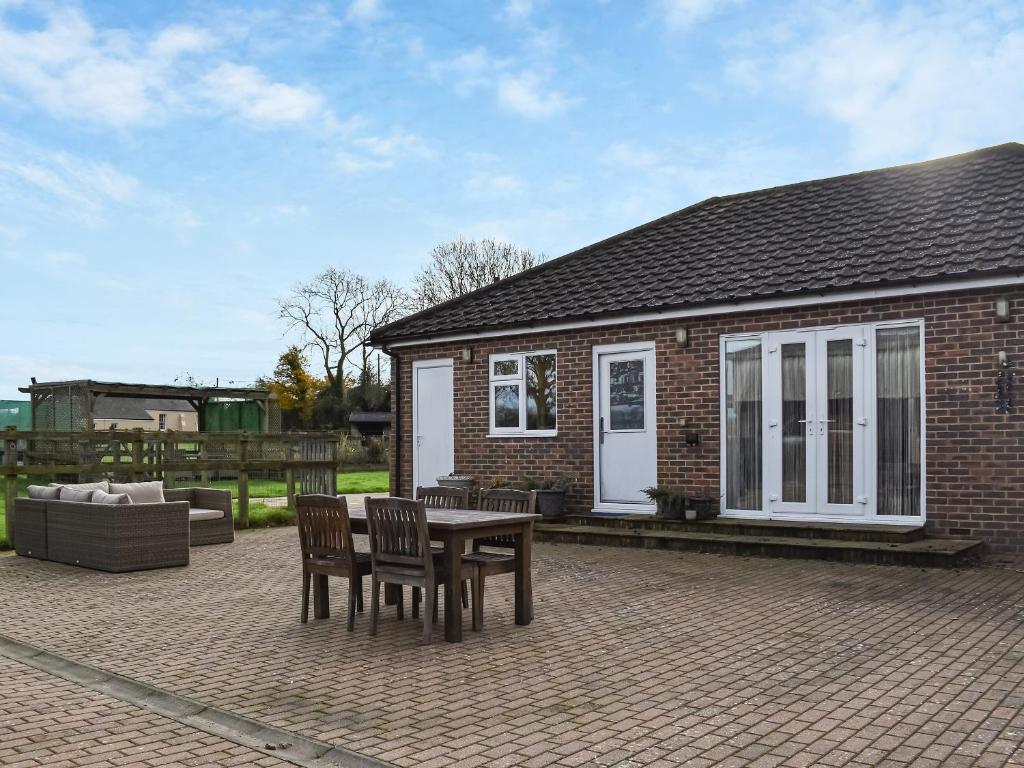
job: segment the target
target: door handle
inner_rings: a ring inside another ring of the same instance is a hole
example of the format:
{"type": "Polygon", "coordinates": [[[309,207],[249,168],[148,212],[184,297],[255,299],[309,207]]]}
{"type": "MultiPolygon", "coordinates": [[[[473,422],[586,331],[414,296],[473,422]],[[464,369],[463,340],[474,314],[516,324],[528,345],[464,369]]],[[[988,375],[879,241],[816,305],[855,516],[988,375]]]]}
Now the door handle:
{"type": "Polygon", "coordinates": [[[599,444],[603,445],[605,432],[604,427],[604,418],[602,415],[599,419],[599,444]]]}

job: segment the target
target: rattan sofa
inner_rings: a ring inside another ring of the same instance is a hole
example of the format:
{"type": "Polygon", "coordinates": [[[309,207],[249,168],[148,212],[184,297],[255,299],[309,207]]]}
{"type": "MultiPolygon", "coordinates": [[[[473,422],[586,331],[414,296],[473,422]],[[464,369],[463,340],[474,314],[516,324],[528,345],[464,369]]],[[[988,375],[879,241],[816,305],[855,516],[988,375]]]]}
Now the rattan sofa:
{"type": "Polygon", "coordinates": [[[110,504],[17,498],[15,502],[15,550],[20,555],[112,572],[122,572],[185,565],[189,564],[189,504],[185,501],[143,504],[110,504]]]}
{"type": "Polygon", "coordinates": [[[109,504],[17,498],[14,506],[15,550],[20,555],[115,572],[188,565],[190,546],[231,542],[234,538],[230,490],[192,489],[164,489],[165,502],[142,504],[109,504]]]}
{"type": "Polygon", "coordinates": [[[202,488],[184,488],[182,489],[163,489],[165,501],[188,501],[190,509],[189,524],[191,546],[234,542],[234,532],[231,491],[227,490],[202,488]]]}

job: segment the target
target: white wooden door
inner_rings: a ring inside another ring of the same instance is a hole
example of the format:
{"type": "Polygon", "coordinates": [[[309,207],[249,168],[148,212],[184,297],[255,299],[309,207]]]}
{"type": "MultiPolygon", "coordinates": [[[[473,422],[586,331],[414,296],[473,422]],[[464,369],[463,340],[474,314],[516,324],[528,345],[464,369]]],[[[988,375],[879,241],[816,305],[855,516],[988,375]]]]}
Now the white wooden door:
{"type": "Polygon", "coordinates": [[[413,366],[413,428],[414,433],[413,458],[414,486],[435,486],[437,477],[454,472],[453,366],[451,359],[426,361],[414,361],[413,366]]]}
{"type": "Polygon", "coordinates": [[[597,352],[596,450],[598,455],[595,507],[618,508],[640,512],[654,511],[643,489],[657,484],[656,410],[655,401],[655,357],[653,347],[597,352]]]}

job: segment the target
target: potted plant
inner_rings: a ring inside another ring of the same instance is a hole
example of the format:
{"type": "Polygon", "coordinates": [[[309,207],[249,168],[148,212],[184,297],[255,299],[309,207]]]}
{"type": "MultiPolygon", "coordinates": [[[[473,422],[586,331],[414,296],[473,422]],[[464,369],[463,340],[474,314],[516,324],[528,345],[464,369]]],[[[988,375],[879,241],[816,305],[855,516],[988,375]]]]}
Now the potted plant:
{"type": "Polygon", "coordinates": [[[565,495],[576,480],[565,475],[542,479],[526,479],[527,489],[536,492],[537,506],[537,512],[546,520],[560,519],[564,516],[565,508],[565,495]]]}
{"type": "Polygon", "coordinates": [[[686,520],[707,520],[718,516],[719,512],[719,508],[720,494],[712,488],[703,488],[692,494],[688,495],[689,505],[686,515],[686,520]]]}
{"type": "Polygon", "coordinates": [[[656,517],[668,520],[678,520],[682,518],[685,504],[685,497],[678,491],[655,487],[650,487],[642,490],[657,506],[656,517]]]}

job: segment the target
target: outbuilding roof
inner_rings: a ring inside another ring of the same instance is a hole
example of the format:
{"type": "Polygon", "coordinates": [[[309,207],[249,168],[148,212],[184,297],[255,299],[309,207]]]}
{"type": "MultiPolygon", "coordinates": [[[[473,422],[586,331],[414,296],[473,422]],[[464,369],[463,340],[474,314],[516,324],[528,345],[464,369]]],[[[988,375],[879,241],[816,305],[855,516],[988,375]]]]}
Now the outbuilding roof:
{"type": "Polygon", "coordinates": [[[550,323],[749,301],[966,278],[1024,273],[1024,144],[1009,143],[941,159],[720,197],[714,197],[440,305],[403,318],[377,330],[370,339],[377,345],[452,334],[522,328],[550,323]]]}

